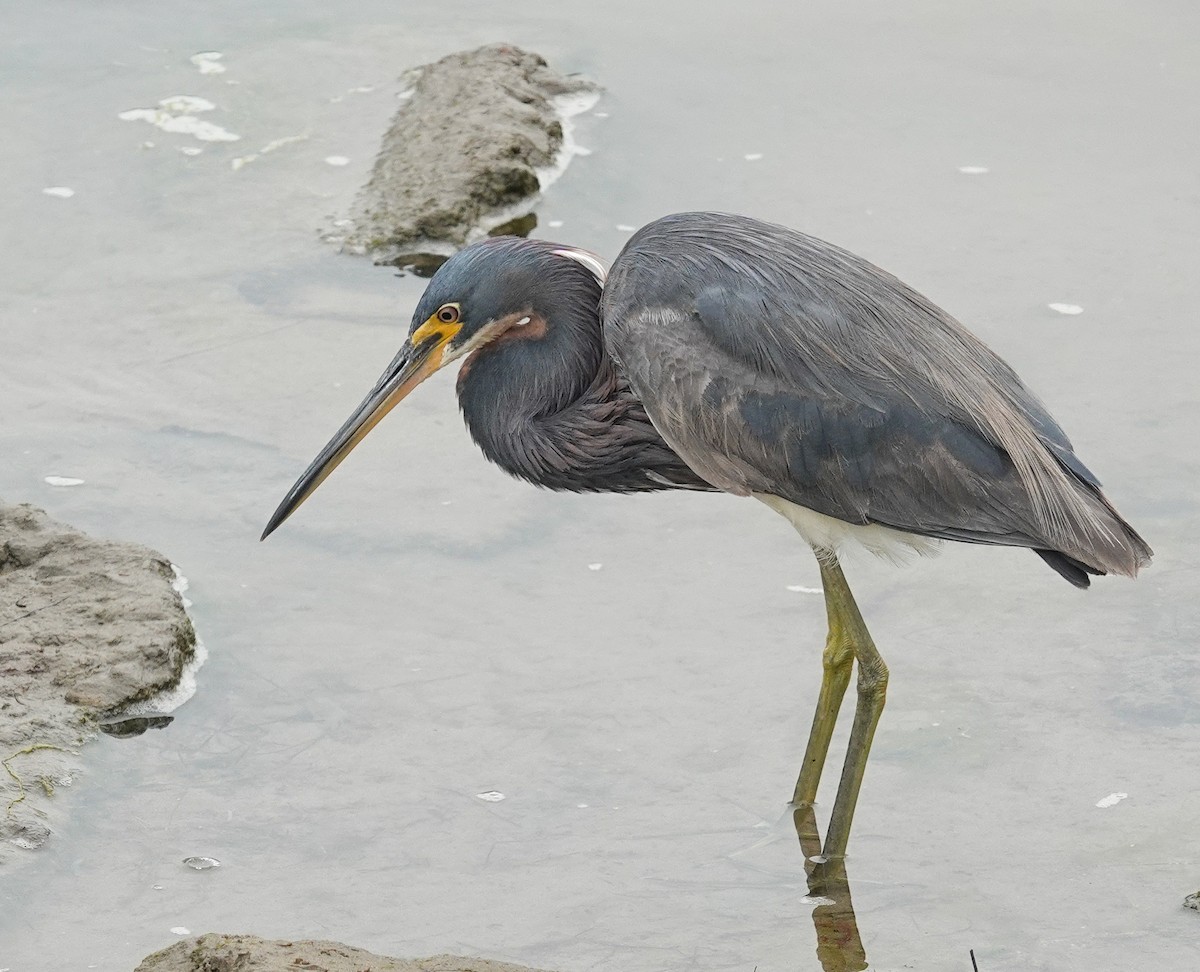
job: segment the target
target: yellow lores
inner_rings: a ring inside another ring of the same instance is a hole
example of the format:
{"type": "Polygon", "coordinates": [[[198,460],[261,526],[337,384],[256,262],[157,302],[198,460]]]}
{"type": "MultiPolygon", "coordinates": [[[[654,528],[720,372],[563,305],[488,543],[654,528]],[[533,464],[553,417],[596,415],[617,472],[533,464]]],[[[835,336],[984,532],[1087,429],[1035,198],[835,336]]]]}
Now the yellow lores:
{"type": "Polygon", "coordinates": [[[409,339],[412,345],[422,345],[427,341],[436,338],[437,342],[430,359],[435,357],[440,363],[444,347],[461,329],[459,304],[453,303],[444,305],[413,332],[409,339]]]}

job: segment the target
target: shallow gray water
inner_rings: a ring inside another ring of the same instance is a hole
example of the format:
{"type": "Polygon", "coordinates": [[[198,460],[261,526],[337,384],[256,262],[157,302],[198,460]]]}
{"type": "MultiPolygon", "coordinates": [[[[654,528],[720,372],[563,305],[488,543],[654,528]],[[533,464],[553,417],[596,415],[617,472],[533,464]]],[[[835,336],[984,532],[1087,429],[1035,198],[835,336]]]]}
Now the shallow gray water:
{"type": "Polygon", "coordinates": [[[825,618],[819,597],[786,589],[817,584],[813,559],[780,519],[755,503],[709,496],[587,497],[548,495],[505,479],[469,445],[445,375],[408,401],[267,545],[256,542],[266,515],[393,355],[423,283],[335,254],[316,235],[362,184],[404,68],[477,43],[510,39],[609,88],[578,134],[594,154],[578,159],[543,201],[540,232],[614,256],[631,227],[672,210],[713,207],[770,217],[851,247],[925,291],[992,344],[1038,389],[1158,556],[1144,578],[1073,591],[1026,552],[958,548],[900,571],[863,557],[846,568],[893,675],[847,861],[863,948],[876,969],[967,970],[972,947],[982,970],[1195,969],[1200,923],[1179,902],[1200,884],[1200,665],[1197,661],[1198,427],[1196,306],[1198,9],[1192,2],[956,4],[612,4],[298,3],[9,5],[0,34],[3,326],[0,493],[92,531],[147,542],[169,555],[190,579],[196,624],[211,653],[195,697],[167,730],[94,744],[47,847],[0,877],[0,969],[129,969],[181,929],[337,939],[387,954],[466,952],[556,969],[817,969],[801,854],[785,810],[816,694],[825,618]],[[116,116],[180,93],[216,103],[206,117],[242,140],[207,144],[116,116]],[[189,56],[221,50],[227,72],[201,76],[189,56]],[[180,862],[192,854],[219,858],[221,868],[194,872],[180,862]],[[236,170],[230,161],[303,134],[236,170]],[[86,480],[74,489],[46,486],[50,474],[86,480]],[[1083,306],[1077,317],[1048,310],[1052,301],[1083,306]]]}

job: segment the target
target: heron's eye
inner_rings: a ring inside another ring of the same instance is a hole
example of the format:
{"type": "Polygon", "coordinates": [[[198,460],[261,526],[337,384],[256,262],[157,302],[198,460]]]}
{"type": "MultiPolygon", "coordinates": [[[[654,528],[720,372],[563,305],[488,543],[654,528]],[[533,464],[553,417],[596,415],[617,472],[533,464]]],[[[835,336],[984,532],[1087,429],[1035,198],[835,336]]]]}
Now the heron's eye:
{"type": "Polygon", "coordinates": [[[458,322],[460,317],[460,312],[458,306],[453,304],[445,304],[436,312],[436,317],[439,322],[446,324],[453,324],[458,322]]]}

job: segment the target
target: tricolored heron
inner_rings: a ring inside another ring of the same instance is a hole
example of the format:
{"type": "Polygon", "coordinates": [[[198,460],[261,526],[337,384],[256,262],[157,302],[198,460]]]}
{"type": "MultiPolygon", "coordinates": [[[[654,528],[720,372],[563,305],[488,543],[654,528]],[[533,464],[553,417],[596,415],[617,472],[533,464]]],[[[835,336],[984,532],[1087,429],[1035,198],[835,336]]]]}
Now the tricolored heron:
{"type": "Polygon", "coordinates": [[[858,666],[857,704],[847,754],[824,845],[826,856],[843,856],[873,734],[884,704],[888,670],[870,637],[838,561],[839,547],[854,539],[877,553],[944,540],[1027,547],[1074,586],[1088,587],[1090,574],[1137,575],[1153,552],[1110,503],[1060,427],[1009,366],[954,319],[904,283],[848,251],[789,229],[742,216],[689,212],[659,219],[634,233],[606,276],[601,260],[585,251],[540,240],[492,238],[469,245],[434,274],[415,311],[407,340],[370,393],[295,484],[267,524],[264,539],[303,502],[385,414],[434,371],[463,358],[456,388],[468,430],[487,458],[518,478],[555,490],[613,492],[683,489],[717,490],[758,499],[787,518],[813,548],[819,561],[829,626],[819,698],[794,796],[796,806],[811,807],[853,664],[858,666]]]}

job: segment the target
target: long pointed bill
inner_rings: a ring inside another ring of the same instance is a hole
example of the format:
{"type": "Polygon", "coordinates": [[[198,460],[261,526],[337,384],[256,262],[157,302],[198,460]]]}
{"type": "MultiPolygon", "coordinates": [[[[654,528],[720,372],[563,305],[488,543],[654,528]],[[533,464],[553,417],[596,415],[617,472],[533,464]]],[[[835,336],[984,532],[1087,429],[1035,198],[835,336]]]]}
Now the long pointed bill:
{"type": "Polygon", "coordinates": [[[261,539],[265,539],[303,503],[381,419],[419,384],[442,366],[446,343],[458,332],[460,325],[442,323],[431,318],[411,335],[374,387],[355,411],[317,456],[289,491],[268,522],[261,539]]]}

